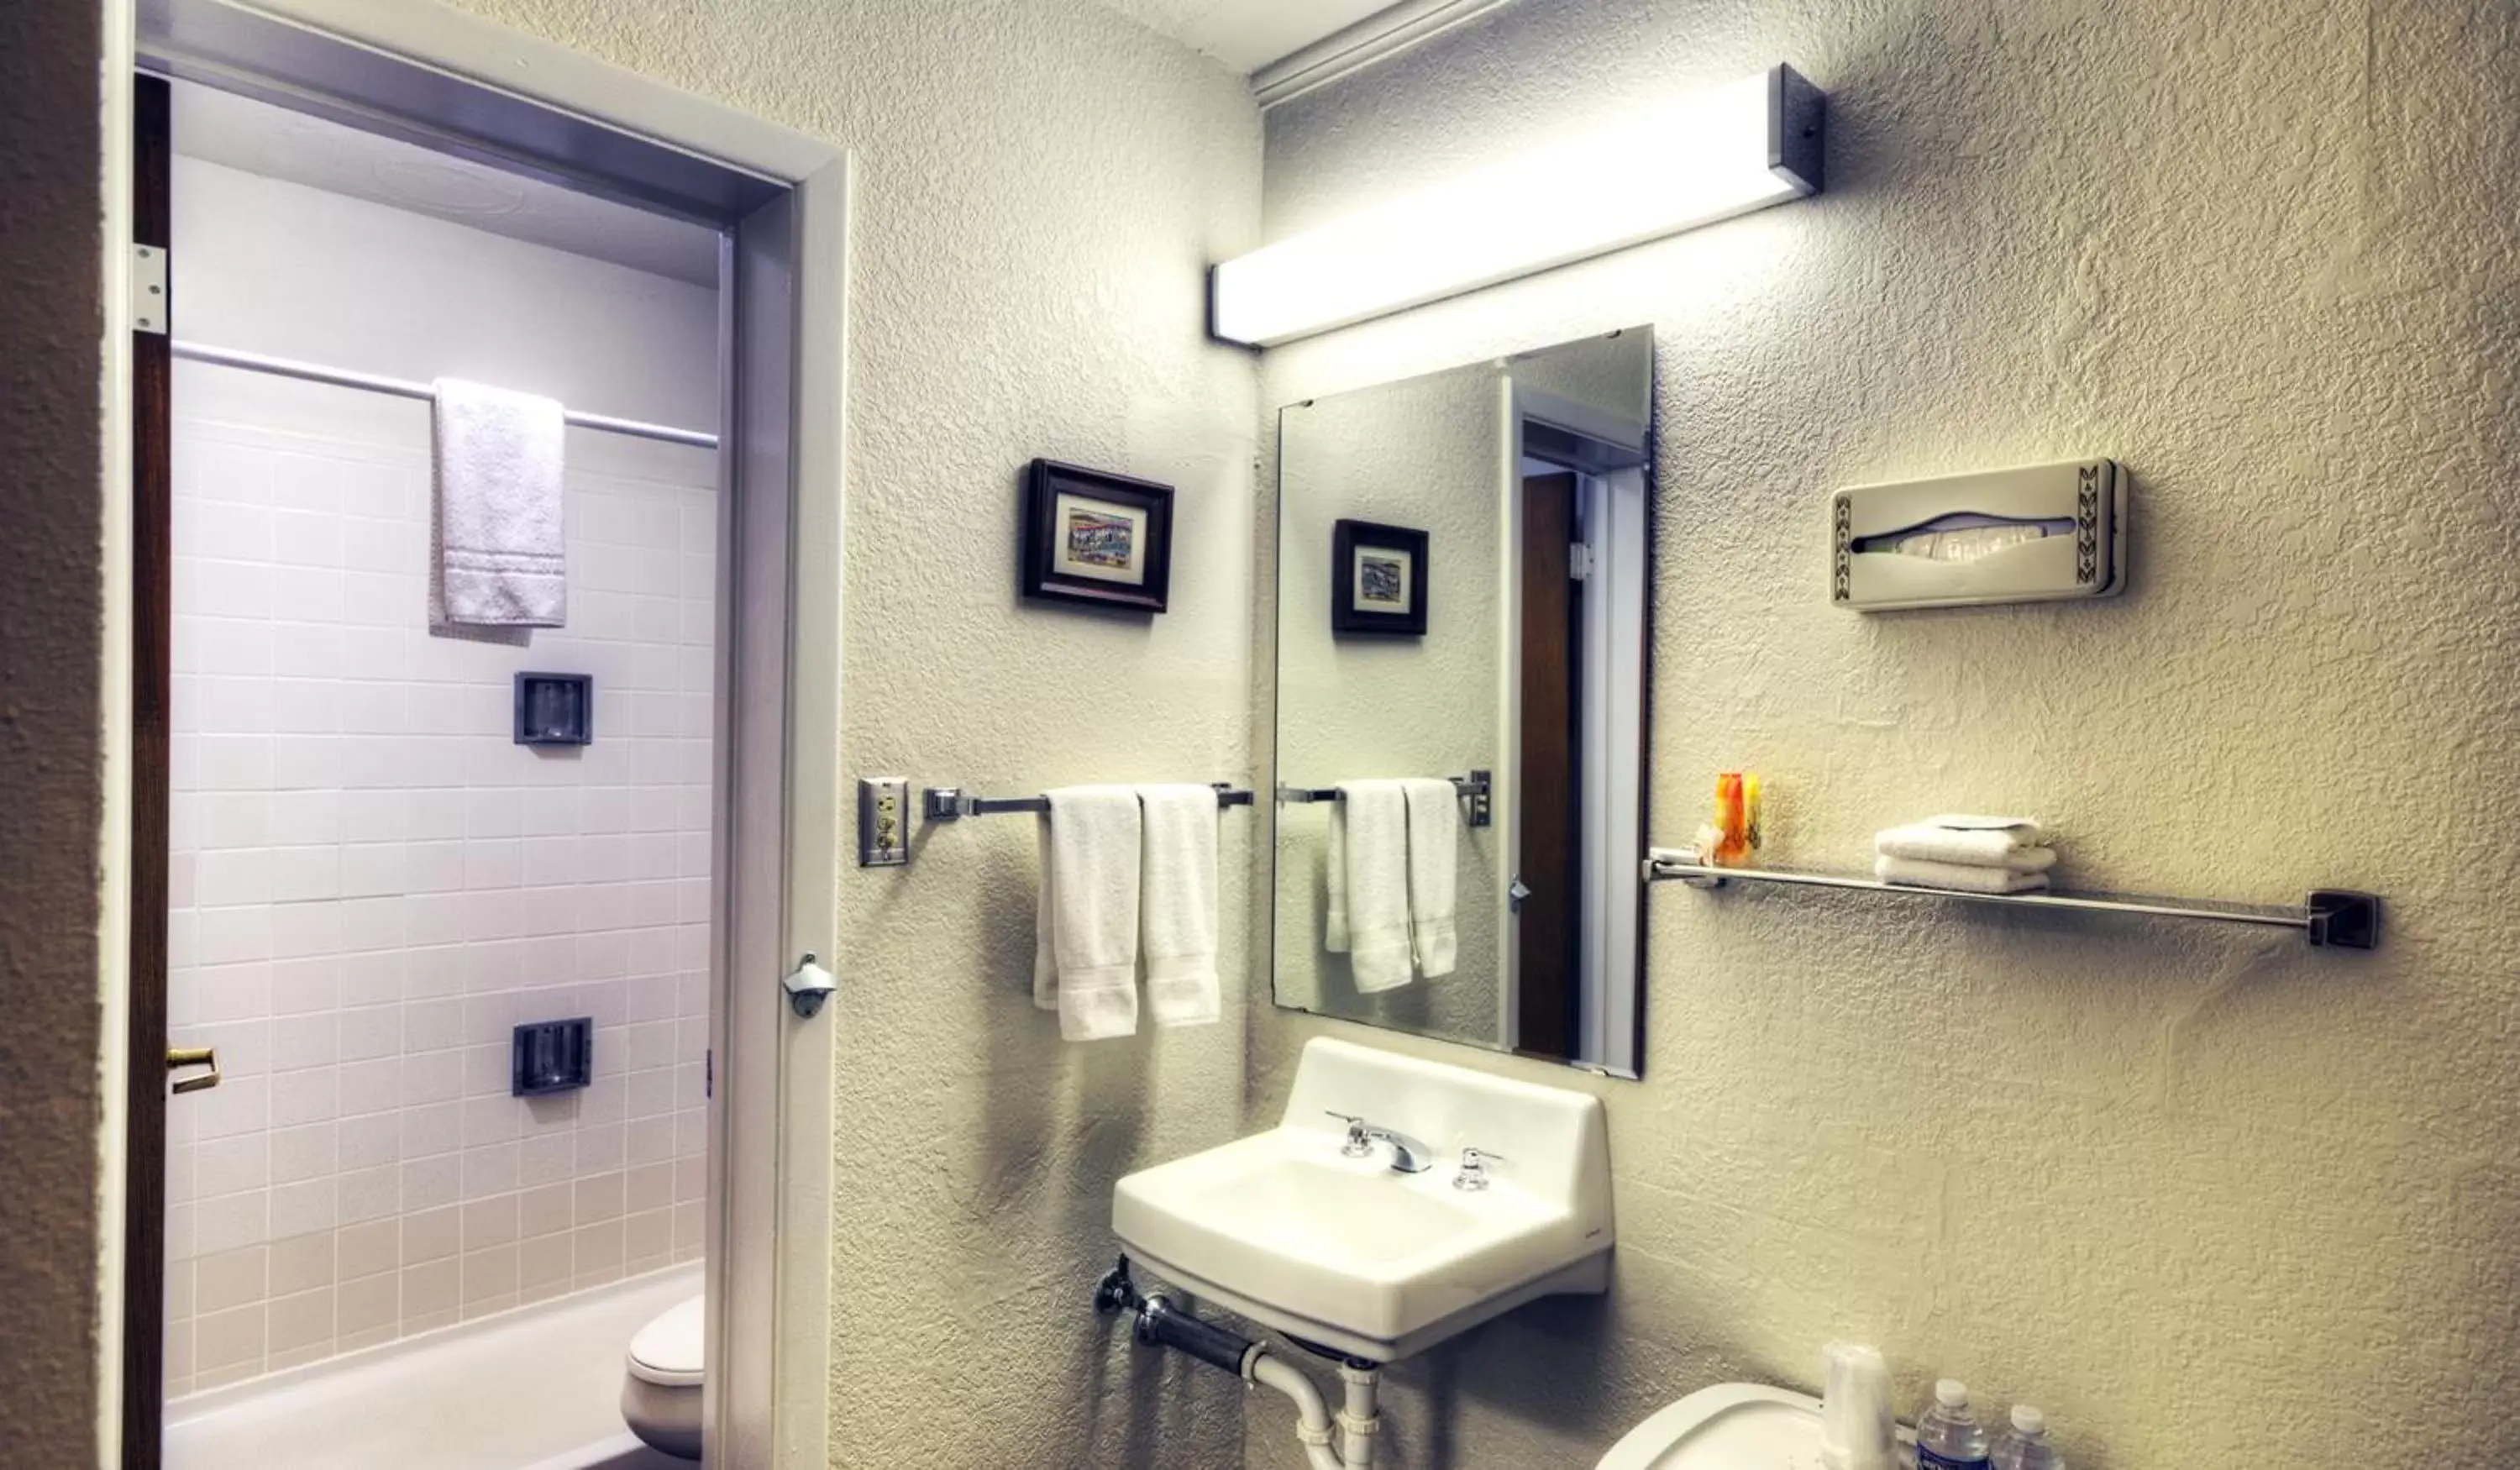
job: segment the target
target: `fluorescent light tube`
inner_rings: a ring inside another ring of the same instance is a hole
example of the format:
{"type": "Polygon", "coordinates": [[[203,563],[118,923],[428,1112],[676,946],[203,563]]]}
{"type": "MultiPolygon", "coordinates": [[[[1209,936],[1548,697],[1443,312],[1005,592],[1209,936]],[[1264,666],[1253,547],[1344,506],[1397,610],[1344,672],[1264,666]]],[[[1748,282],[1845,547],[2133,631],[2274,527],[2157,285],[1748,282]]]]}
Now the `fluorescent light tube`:
{"type": "Polygon", "coordinates": [[[1264,347],[1379,316],[1818,193],[1822,187],[1823,95],[1789,67],[1779,65],[1612,130],[1478,170],[1218,265],[1210,271],[1211,332],[1220,338],[1264,347]]]}

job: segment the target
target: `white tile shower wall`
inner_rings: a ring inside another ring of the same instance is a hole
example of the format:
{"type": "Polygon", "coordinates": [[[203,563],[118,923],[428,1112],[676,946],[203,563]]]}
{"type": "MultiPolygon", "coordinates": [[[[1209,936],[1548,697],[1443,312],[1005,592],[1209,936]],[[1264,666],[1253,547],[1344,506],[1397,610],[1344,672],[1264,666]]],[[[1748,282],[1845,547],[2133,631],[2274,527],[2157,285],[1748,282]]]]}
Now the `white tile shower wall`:
{"type": "Polygon", "coordinates": [[[521,647],[432,638],[425,630],[428,485],[426,408],[335,403],[330,419],[399,442],[312,431],[323,394],[291,386],[259,419],[294,429],[179,419],[176,435],[174,910],[169,1019],[176,1044],[216,1046],[224,1082],[169,1111],[170,1393],[210,1387],[693,1258],[701,1247],[716,500],[710,453],[570,433],[568,485],[569,624],[521,647]],[[540,1099],[509,1096],[510,1028],[522,1021],[581,1015],[595,1020],[593,1086],[540,1099]],[[511,742],[512,677],[519,668],[594,675],[595,743],[542,751],[511,742]]]}
{"type": "MultiPolygon", "coordinates": [[[[176,662],[170,1020],[175,1041],[216,1045],[225,1082],[170,1106],[167,1390],[179,1396],[696,1257],[701,1245],[715,507],[712,454],[573,430],[566,441],[569,623],[519,647],[429,638],[425,629],[428,412],[424,404],[184,362],[175,377],[176,662]],[[508,1096],[509,1032],[518,1021],[583,1015],[596,1021],[594,1086],[546,1100],[508,1096]],[[579,751],[535,751],[511,743],[512,675],[521,668],[593,674],[597,742],[579,751]]],[[[714,423],[714,296],[702,288],[180,156],[173,170],[181,336],[410,379],[455,374],[550,394],[597,411],[710,427],[714,423]]],[[[292,136],[319,148],[328,125],[297,116],[292,136]]]]}

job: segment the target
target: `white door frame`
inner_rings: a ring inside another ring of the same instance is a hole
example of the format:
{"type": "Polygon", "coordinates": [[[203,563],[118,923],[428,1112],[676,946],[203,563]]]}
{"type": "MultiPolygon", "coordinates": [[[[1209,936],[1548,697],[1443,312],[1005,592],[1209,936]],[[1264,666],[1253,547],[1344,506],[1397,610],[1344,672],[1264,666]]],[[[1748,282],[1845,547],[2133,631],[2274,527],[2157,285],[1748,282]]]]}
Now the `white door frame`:
{"type": "MultiPolygon", "coordinates": [[[[811,1021],[790,1015],[780,981],[800,955],[836,953],[840,592],[849,157],[838,148],[426,0],[112,0],[108,39],[132,35],[143,64],[714,223],[731,234],[720,467],[730,587],[723,590],[718,738],[722,803],[716,869],[721,971],[710,1023],[717,1083],[711,1110],[707,1418],[711,1460],[718,1466],[827,1466],[833,1009],[811,1021]]],[[[120,1228],[109,1227],[101,1267],[104,1465],[119,1465],[120,1228]]],[[[128,646],[131,571],[127,557],[108,556],[109,646],[128,646]]],[[[119,1219],[123,1117],[105,1119],[106,1219],[119,1219]]],[[[117,280],[128,249],[128,218],[109,213],[107,279],[117,280]]],[[[129,443],[129,398],[108,390],[106,443],[129,443]]],[[[109,291],[108,343],[126,339],[129,300],[109,291]]],[[[128,748],[128,706],[109,712],[108,749],[128,748]]],[[[128,999],[118,966],[104,981],[109,1020],[128,999]]],[[[106,1076],[123,1067],[121,1027],[108,1024],[106,1076]]],[[[107,872],[128,878],[128,854],[107,853],[107,872]]],[[[128,465],[108,485],[127,499],[128,465]]],[[[128,89],[107,79],[110,110],[128,89]]]]}

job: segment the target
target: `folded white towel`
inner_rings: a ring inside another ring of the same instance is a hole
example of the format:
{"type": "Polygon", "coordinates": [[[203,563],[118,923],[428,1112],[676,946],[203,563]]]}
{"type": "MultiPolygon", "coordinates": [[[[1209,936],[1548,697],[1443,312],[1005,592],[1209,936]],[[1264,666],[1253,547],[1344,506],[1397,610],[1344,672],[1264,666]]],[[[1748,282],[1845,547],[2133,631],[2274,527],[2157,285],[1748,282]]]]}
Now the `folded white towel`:
{"type": "Polygon", "coordinates": [[[1884,855],[1876,857],[1873,869],[1876,878],[1887,883],[1977,893],[2003,894],[2044,889],[2049,882],[2045,871],[2026,872],[1996,866],[1953,864],[1884,855]]]}
{"type": "Polygon", "coordinates": [[[1143,840],[1141,920],[1149,1008],[1158,1027],[1214,1023],[1220,1014],[1217,967],[1219,802],[1215,788],[1206,785],[1155,784],[1136,787],[1142,809],[1143,840]]]}
{"type": "Polygon", "coordinates": [[[1875,835],[1877,855],[1958,865],[2000,867],[2021,871],[2042,871],[2055,862],[2053,850],[2040,845],[2042,830],[2033,820],[1947,815],[1882,830],[1875,835]]]}
{"type": "Polygon", "coordinates": [[[1402,781],[1410,828],[1408,880],[1413,950],[1420,974],[1431,979],[1452,973],[1457,960],[1456,903],[1460,795],[1448,779],[1409,779],[1402,781]]]}
{"type": "Polygon", "coordinates": [[[555,400],[450,379],[434,381],[432,534],[429,621],[432,629],[560,627],[565,624],[565,557],[562,472],[563,410],[555,400]]]}
{"type": "Polygon", "coordinates": [[[1359,992],[1376,992],[1404,986],[1412,979],[1408,857],[1408,808],[1401,783],[1395,780],[1343,781],[1333,844],[1338,856],[1330,874],[1330,912],[1343,916],[1353,981],[1359,992]]]}
{"type": "Polygon", "coordinates": [[[1059,787],[1047,793],[1051,810],[1041,827],[1041,868],[1034,986],[1036,1005],[1058,1011],[1063,1040],[1084,1041],[1134,1034],[1137,1022],[1136,965],[1139,936],[1142,848],[1140,804],[1136,790],[1125,785],[1059,787]]]}

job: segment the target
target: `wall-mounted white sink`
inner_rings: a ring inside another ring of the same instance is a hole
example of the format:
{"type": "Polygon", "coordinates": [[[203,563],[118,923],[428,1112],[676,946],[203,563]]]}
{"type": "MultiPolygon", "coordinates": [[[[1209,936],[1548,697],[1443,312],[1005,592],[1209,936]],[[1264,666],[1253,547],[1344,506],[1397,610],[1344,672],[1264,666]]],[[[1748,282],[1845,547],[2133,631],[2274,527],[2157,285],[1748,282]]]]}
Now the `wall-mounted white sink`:
{"type": "Polygon", "coordinates": [[[1604,1291],[1614,1236],[1605,1129],[1600,1101],[1585,1093],[1529,1084],[1326,1039],[1308,1042],[1281,1124],[1268,1132],[1125,1177],[1115,1185],[1112,1226],[1126,1248],[1159,1275],[1215,1304],[1296,1337],[1377,1362],[1409,1356],[1524,1302],[1552,1293],[1604,1291]],[[1363,1159],[1343,1155],[1350,1126],[1335,1115],[1351,1115],[1428,1146],[1428,1168],[1414,1174],[1394,1170],[1395,1145],[1377,1140],[1363,1159]],[[1462,1149],[1492,1154],[1483,1188],[1461,1188],[1462,1149]]]}

